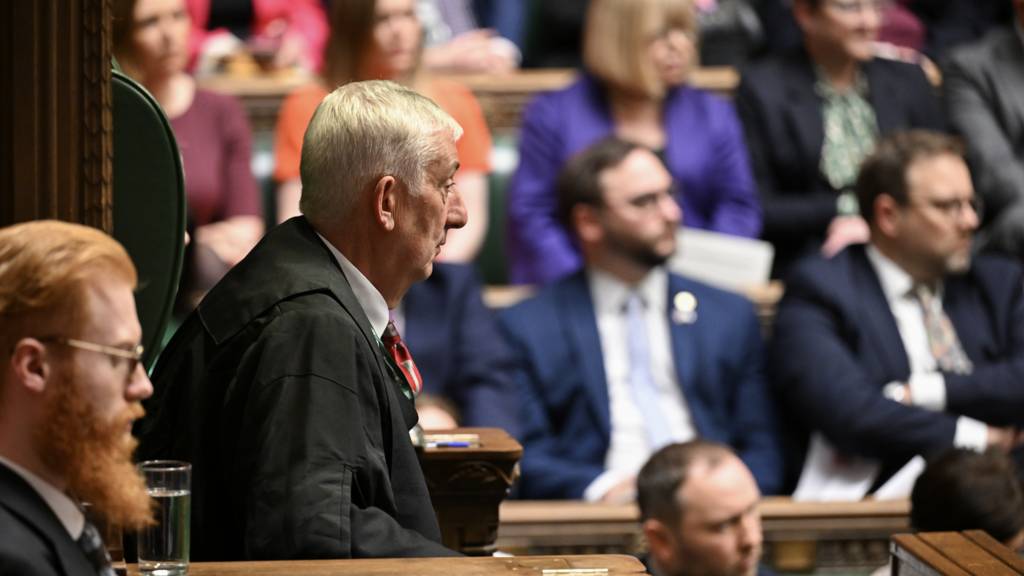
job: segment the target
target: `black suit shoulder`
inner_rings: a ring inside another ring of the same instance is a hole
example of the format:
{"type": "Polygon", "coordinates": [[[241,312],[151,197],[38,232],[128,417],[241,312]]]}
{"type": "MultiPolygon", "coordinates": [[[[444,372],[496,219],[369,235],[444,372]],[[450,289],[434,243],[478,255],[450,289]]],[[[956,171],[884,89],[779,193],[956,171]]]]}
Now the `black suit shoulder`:
{"type": "Polygon", "coordinates": [[[65,575],[52,547],[37,527],[26,524],[23,518],[15,515],[0,502],[0,541],[0,574],[6,575],[51,576],[65,575]]]}

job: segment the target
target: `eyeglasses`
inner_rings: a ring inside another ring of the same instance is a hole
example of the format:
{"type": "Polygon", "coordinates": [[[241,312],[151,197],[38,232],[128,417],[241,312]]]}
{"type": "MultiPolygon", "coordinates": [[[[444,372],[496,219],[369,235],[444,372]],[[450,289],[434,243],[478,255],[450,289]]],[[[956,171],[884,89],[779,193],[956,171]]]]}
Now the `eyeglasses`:
{"type": "Polygon", "coordinates": [[[954,198],[943,200],[930,199],[924,201],[924,203],[940,212],[947,218],[951,220],[958,220],[964,217],[969,209],[974,212],[979,221],[983,215],[983,206],[980,200],[976,196],[969,199],[961,198],[954,198]]]}
{"type": "Polygon", "coordinates": [[[44,337],[37,339],[42,342],[50,342],[67,346],[72,348],[99,353],[111,357],[128,361],[128,375],[134,374],[144,354],[144,347],[140,344],[131,349],[125,349],[71,338],[57,337],[44,337]]]}
{"type": "Polygon", "coordinates": [[[845,15],[853,15],[862,13],[866,10],[870,10],[876,14],[880,14],[886,10],[891,4],[891,0],[830,0],[826,3],[835,9],[839,12],[845,15]]]}

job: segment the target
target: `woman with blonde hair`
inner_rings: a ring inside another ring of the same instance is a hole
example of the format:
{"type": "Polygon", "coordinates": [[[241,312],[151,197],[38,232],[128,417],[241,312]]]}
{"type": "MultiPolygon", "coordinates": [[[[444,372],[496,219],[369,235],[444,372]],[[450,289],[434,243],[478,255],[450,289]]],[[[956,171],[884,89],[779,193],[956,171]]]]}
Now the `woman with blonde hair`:
{"type": "Polygon", "coordinates": [[[567,88],[537,97],[524,111],[520,145],[520,162],[508,195],[510,279],[519,283],[545,283],[580,267],[581,258],[564,225],[558,219],[555,183],[562,166],[573,155],[611,133],[654,149],[672,174],[688,226],[753,238],[760,232],[761,214],[740,125],[732,104],[686,83],[698,60],[695,12],[691,0],[593,0],[588,12],[584,37],[584,74],[567,88]]]}
{"type": "Polygon", "coordinates": [[[409,86],[432,99],[463,127],[463,135],[457,143],[460,168],[454,179],[469,214],[467,227],[449,233],[440,259],[458,262],[472,261],[482,245],[487,226],[487,179],[491,138],[478,102],[470,91],[458,83],[429,76],[420,69],[423,35],[422,27],[415,11],[415,0],[333,0],[330,20],[331,32],[325,54],[323,71],[318,82],[299,89],[286,98],[279,113],[275,142],[276,163],[274,177],[279,184],[277,208],[279,221],[297,214],[300,193],[299,168],[303,135],[316,108],[329,91],[348,82],[371,79],[390,79],[409,86]]]}

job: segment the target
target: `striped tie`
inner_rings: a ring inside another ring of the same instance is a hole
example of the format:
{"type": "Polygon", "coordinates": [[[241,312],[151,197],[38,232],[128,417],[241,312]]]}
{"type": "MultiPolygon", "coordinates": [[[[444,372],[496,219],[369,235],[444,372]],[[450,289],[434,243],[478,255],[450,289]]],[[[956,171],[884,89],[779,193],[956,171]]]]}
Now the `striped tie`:
{"type": "Polygon", "coordinates": [[[418,395],[422,389],[422,378],[417,368],[410,352],[399,334],[393,321],[389,321],[381,339],[388,352],[403,374],[409,390],[402,391],[411,399],[418,395]]]}

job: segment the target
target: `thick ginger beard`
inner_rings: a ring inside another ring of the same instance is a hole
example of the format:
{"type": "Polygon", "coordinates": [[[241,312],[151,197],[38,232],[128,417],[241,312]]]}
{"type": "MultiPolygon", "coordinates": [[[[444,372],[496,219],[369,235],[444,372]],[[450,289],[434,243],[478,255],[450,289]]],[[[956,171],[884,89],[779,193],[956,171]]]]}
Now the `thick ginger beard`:
{"type": "Polygon", "coordinates": [[[60,378],[50,394],[45,409],[46,418],[35,435],[36,449],[47,467],[65,480],[68,492],[76,498],[91,504],[92,508],[108,525],[135,530],[154,523],[151,501],[144,480],[132,461],[132,454],[138,442],[130,435],[131,423],[145,414],[140,403],[130,404],[110,422],[103,422],[75,384],[79,380],[71,369],[67,378],[60,378]]]}

